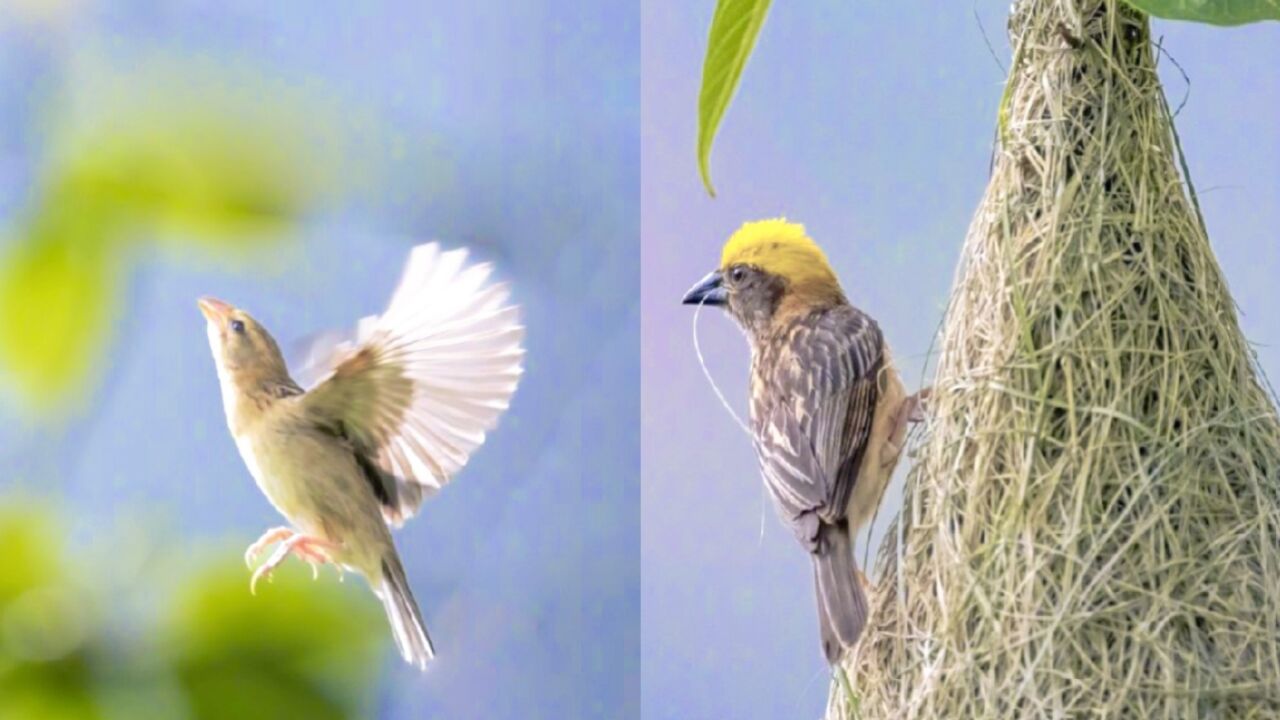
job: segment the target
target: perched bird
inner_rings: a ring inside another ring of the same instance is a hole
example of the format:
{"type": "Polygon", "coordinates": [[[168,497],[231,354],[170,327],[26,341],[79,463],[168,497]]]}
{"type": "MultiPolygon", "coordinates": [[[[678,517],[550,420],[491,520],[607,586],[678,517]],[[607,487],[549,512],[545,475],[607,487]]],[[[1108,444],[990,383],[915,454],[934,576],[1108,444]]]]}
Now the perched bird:
{"type": "Polygon", "coordinates": [[[399,526],[462,468],[507,407],[521,374],[523,329],[506,285],[489,283],[489,265],[467,265],[465,250],[442,252],[435,243],[414,247],[399,285],[383,315],[361,319],[351,337],[324,336],[312,345],[304,370],[318,379],[306,390],[292,379],[278,346],[266,329],[242,310],[209,296],[199,300],[217,369],[228,426],[243,459],[258,486],[292,526],[270,529],[244,555],[250,567],[264,550],[278,543],[273,555],[253,573],[250,590],[291,553],[312,564],[332,563],[362,575],[384,605],[399,651],[406,661],[423,669],[435,653],[387,525],[399,526]]]}
{"type": "Polygon", "coordinates": [[[723,306],[745,332],[751,348],[750,413],[753,441],[765,483],[781,518],[812,556],[822,645],[827,661],[834,665],[859,638],[868,616],[863,577],[853,555],[853,535],[869,520],[896,465],[917,400],[907,398],[877,322],[848,302],[824,253],[800,225],[777,219],[744,224],[725,244],[720,265],[684,295],[684,304],[723,306]]]}

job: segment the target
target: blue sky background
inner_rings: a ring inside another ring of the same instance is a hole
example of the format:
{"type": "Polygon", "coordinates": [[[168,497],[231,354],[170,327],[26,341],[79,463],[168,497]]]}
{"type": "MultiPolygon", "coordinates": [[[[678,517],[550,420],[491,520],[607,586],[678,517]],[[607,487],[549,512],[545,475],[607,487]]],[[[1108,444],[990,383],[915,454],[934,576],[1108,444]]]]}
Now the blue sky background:
{"type": "MultiPolygon", "coordinates": [[[[764,502],[751,444],[719,404],[698,367],[690,337],[691,309],[678,305],[682,292],[718,263],[721,244],[742,221],[784,214],[805,224],[827,251],[853,301],[880,319],[909,387],[918,387],[931,338],[938,327],[965,231],[986,183],[997,105],[1009,57],[1005,29],[1008,0],[961,3],[775,2],[712,156],[718,200],[708,199],[697,177],[694,152],[698,84],[713,1],[644,0],[642,12],[642,439],[643,706],[646,719],[817,717],[824,707],[828,680],[818,643],[810,563],[764,502]],[[985,45],[974,14],[984,23],[998,59],[985,45]]],[[[1264,370],[1280,379],[1280,324],[1275,277],[1280,270],[1280,122],[1280,23],[1227,30],[1157,21],[1154,32],[1191,77],[1191,96],[1177,122],[1215,247],[1264,370]]],[[[748,350],[726,317],[705,311],[700,333],[710,369],[738,412],[744,416],[748,350]]],[[[1187,86],[1172,64],[1162,61],[1162,74],[1175,107],[1187,86]]],[[[882,508],[873,544],[900,503],[900,476],[882,508]]]]}
{"type": "Polygon", "coordinates": [[[77,94],[86,64],[107,64],[124,76],[170,58],[257,76],[322,97],[355,154],[378,172],[353,178],[362,184],[305,219],[295,242],[255,256],[260,270],[167,254],[140,257],[102,377],[83,414],[61,429],[32,425],[17,405],[0,407],[0,487],[60,498],[75,547],[101,546],[127,530],[179,553],[213,547],[234,555],[279,519],[250,479],[226,430],[217,381],[195,297],[213,293],[249,310],[284,343],[317,330],[345,325],[385,307],[411,245],[431,239],[471,247],[512,284],[528,329],[526,374],[509,413],[459,477],[396,537],[441,657],[424,677],[387,653],[379,717],[593,718],[637,716],[639,711],[638,326],[638,9],[634,2],[376,2],[320,6],[310,3],[67,0],[35,4],[32,16],[0,15],[0,211],[9,223],[21,212],[39,168],[53,101],[77,94]]]}

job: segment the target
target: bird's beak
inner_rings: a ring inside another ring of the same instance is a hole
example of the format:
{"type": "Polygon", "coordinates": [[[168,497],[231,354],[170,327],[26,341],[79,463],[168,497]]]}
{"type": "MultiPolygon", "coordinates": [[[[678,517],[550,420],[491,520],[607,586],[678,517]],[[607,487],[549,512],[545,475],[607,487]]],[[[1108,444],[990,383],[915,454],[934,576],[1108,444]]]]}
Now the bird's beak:
{"type": "Polygon", "coordinates": [[[682,304],[693,305],[724,306],[728,299],[728,292],[723,285],[723,274],[718,270],[710,273],[689,290],[682,299],[682,304]]]}
{"type": "Polygon", "coordinates": [[[198,305],[202,313],[208,321],[217,322],[226,318],[234,309],[231,305],[210,296],[205,296],[198,299],[198,305]]]}

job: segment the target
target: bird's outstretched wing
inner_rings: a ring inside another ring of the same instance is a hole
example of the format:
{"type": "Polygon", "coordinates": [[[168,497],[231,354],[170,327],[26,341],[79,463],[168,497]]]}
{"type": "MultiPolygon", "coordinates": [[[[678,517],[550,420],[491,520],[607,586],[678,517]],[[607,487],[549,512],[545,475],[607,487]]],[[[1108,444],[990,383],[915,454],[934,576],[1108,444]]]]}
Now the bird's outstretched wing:
{"type": "Polygon", "coordinates": [[[384,314],[361,320],[352,339],[321,335],[307,354],[307,366],[300,374],[319,378],[302,399],[309,414],[350,441],[390,523],[399,524],[462,468],[507,407],[522,372],[523,334],[518,307],[508,303],[509,291],[504,284],[488,282],[491,269],[487,264],[466,264],[466,250],[442,251],[436,243],[414,247],[402,278],[384,314]]]}
{"type": "Polygon", "coordinates": [[[796,319],[774,361],[770,377],[762,378],[761,387],[769,390],[758,399],[756,442],[765,480],[782,516],[800,540],[814,552],[820,523],[835,523],[844,518],[870,434],[879,394],[878,376],[883,364],[883,337],[874,320],[851,306],[842,306],[796,319]]]}

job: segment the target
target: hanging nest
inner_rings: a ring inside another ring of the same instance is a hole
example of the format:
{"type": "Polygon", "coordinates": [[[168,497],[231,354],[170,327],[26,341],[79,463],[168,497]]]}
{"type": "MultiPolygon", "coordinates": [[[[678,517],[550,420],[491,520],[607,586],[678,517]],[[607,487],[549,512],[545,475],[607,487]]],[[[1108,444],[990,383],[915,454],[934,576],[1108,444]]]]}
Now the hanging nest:
{"type": "Polygon", "coordinates": [[[1160,83],[1146,19],[1117,0],[1018,0],[1009,23],[1015,55],[1001,117],[1001,142],[987,192],[969,230],[941,341],[941,354],[926,436],[916,448],[900,517],[880,551],[870,626],[846,667],[852,691],[834,685],[828,716],[876,718],[1280,718],[1280,424],[1236,319],[1235,308],[1179,168],[1180,152],[1160,83]]]}

